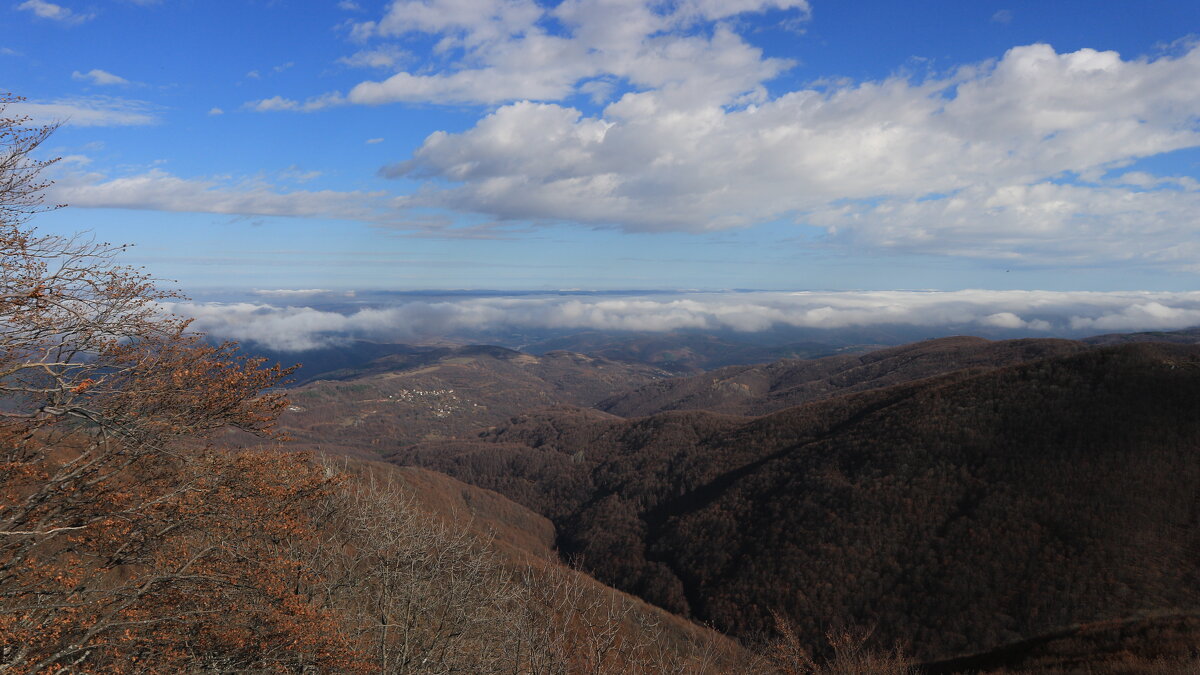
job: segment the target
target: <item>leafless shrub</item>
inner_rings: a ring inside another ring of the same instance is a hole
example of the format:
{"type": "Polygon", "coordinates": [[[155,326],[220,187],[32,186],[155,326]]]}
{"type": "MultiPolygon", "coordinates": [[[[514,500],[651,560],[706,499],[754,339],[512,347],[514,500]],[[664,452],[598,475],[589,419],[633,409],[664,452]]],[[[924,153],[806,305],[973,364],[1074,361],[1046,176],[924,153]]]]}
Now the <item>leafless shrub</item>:
{"type": "Polygon", "coordinates": [[[912,664],[899,645],[888,651],[877,651],[867,648],[873,630],[854,628],[832,629],[826,633],[826,639],[832,652],[831,656],[823,660],[817,660],[803,643],[791,622],[780,613],[772,611],[778,637],[769,643],[765,652],[766,658],[775,671],[783,675],[907,675],[913,672],[912,664]]]}
{"type": "MultiPolygon", "coordinates": [[[[300,552],[311,560],[313,592],[319,604],[344,615],[358,651],[369,656],[373,667],[382,673],[522,673],[531,675],[719,672],[717,646],[699,629],[695,640],[665,640],[657,611],[566,566],[542,561],[515,563],[499,557],[488,541],[472,533],[469,526],[451,524],[441,515],[424,511],[400,485],[368,476],[348,478],[327,502],[316,526],[323,534],[318,545],[300,552]]],[[[336,464],[326,463],[330,475],[343,471],[336,464]]]]}
{"type": "Polygon", "coordinates": [[[464,528],[455,527],[422,510],[395,484],[350,481],[331,495],[319,520],[319,529],[325,533],[313,556],[314,590],[321,604],[344,614],[356,646],[381,673],[506,672],[506,616],[517,595],[517,589],[492,551],[464,528]]]}

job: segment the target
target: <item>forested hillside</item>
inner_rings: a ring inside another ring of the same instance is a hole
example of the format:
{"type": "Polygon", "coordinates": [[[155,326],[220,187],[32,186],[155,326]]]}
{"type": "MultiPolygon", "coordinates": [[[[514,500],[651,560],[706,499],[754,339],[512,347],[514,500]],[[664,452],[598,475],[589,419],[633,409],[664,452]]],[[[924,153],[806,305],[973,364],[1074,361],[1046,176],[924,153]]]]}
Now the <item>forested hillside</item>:
{"type": "Polygon", "coordinates": [[[982,650],[1082,621],[1118,618],[1152,610],[1197,608],[1200,594],[1200,348],[1186,346],[1139,344],[1097,349],[979,372],[974,369],[794,407],[758,419],[680,411],[626,421],[592,411],[563,410],[524,416],[487,433],[477,441],[413,446],[394,453],[392,461],[426,466],[510,496],[554,521],[563,553],[579,556],[598,577],[669,609],[743,637],[771,627],[770,609],[787,615],[809,646],[819,647],[829,620],[875,626],[882,644],[903,639],[924,659],[982,650]]]}

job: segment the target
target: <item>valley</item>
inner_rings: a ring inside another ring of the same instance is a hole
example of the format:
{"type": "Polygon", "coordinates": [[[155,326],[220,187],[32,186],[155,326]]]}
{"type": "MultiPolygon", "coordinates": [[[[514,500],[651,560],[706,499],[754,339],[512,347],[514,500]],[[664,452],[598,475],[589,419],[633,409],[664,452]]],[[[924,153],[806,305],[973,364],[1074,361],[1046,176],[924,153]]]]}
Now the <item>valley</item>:
{"type": "MultiPolygon", "coordinates": [[[[823,635],[833,625],[869,626],[876,647],[899,642],[934,672],[954,672],[952,657],[1002,650],[989,667],[1004,667],[1004,647],[1080,624],[1194,611],[1200,606],[1200,415],[1200,349],[1187,333],[1170,340],[1104,337],[1088,341],[945,338],[857,353],[725,368],[679,377],[650,364],[563,352],[535,356],[493,347],[461,347],[415,358],[392,355],[290,390],[293,408],[280,418],[286,432],[329,453],[365,457],[452,477],[529,513],[520,523],[540,522],[532,539],[511,522],[494,529],[498,542],[529,539],[540,553],[576,563],[598,580],[746,642],[773,633],[781,616],[814,654],[827,648],[823,635]]],[[[1187,657],[1196,624],[1182,622],[1183,636],[1158,643],[1139,633],[1137,651],[1148,656],[1187,657]]],[[[1119,636],[1096,648],[1096,663],[1115,658],[1119,636]]],[[[1046,638],[1039,663],[1052,663],[1060,643],[1046,638]]]]}

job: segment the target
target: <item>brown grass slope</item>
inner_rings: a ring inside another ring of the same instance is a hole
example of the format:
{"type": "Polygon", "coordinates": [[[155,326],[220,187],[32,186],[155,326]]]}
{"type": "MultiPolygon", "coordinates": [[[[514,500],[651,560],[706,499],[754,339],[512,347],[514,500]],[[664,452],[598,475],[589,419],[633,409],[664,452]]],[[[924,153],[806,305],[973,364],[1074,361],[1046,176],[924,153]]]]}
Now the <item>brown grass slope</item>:
{"type": "Polygon", "coordinates": [[[413,466],[400,467],[383,462],[332,456],[329,461],[363,481],[397,485],[423,511],[435,514],[458,527],[469,529],[478,537],[489,540],[509,558],[516,562],[537,559],[557,562],[554,526],[548,519],[496,492],[468,484],[441,473],[413,466]]]}
{"type": "Polygon", "coordinates": [[[1083,351],[1087,346],[1078,342],[1056,339],[1027,339],[992,342],[978,337],[957,336],[930,340],[861,354],[831,356],[813,360],[789,359],[761,365],[727,367],[694,376],[655,381],[604,400],[595,407],[623,417],[638,417],[671,410],[705,410],[744,415],[760,415],[829,397],[907,382],[965,368],[996,368],[1046,357],[1068,355],[1083,351]]]}
{"type": "Polygon", "coordinates": [[[566,611],[588,614],[580,626],[559,626],[571,634],[557,636],[567,641],[558,647],[584,651],[602,648],[616,652],[632,649],[654,656],[649,663],[619,666],[611,658],[603,659],[605,667],[592,663],[595,672],[687,672],[696,674],[730,672],[753,657],[734,640],[603,584],[579,570],[564,565],[553,549],[554,527],[547,519],[495,492],[466,484],[443,474],[416,467],[400,467],[382,462],[333,457],[326,460],[364,484],[394,486],[397,494],[412,502],[394,506],[417,510],[433,521],[444,522],[454,531],[468,531],[483,549],[535,595],[527,600],[566,611]],[[597,632],[611,632],[602,637],[597,632]]]}
{"type": "Polygon", "coordinates": [[[554,521],[563,553],[579,555],[599,579],[734,634],[749,635],[770,628],[770,610],[783,612],[811,647],[818,648],[831,621],[873,626],[882,646],[902,639],[923,659],[984,650],[1078,622],[1124,617],[1148,610],[1197,608],[1200,598],[1200,347],[1141,344],[1094,350],[981,372],[968,370],[809,404],[752,419],[702,412],[676,412],[625,421],[593,412],[555,411],[522,417],[470,443],[417,446],[397,451],[392,461],[426,466],[508,495],[554,521]]]}

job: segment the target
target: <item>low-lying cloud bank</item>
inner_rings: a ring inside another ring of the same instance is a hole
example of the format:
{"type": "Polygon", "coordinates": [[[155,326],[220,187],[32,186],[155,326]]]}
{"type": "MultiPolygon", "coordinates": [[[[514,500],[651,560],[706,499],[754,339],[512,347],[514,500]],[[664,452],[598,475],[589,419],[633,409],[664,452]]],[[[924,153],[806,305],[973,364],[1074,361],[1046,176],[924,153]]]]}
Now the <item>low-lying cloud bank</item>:
{"type": "Polygon", "coordinates": [[[1200,292],[1077,292],[967,290],[951,292],[904,291],[684,293],[629,297],[556,295],[507,297],[472,297],[438,300],[407,298],[390,305],[365,307],[351,311],[329,311],[317,307],[253,303],[175,303],[164,306],[168,311],[195,318],[194,328],[218,338],[252,342],[278,351],[301,351],[329,346],[354,338],[402,342],[506,330],[590,330],[663,332],[685,330],[756,332],[775,328],[848,329],[890,325],[984,331],[1015,331],[1035,335],[1077,336],[1109,332],[1176,329],[1200,324],[1200,292]]]}

